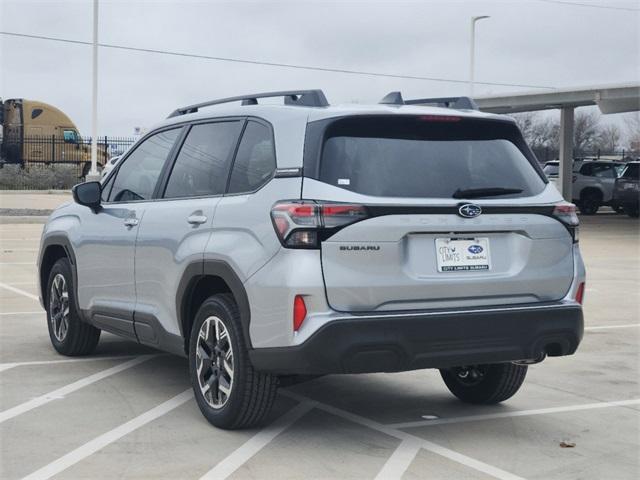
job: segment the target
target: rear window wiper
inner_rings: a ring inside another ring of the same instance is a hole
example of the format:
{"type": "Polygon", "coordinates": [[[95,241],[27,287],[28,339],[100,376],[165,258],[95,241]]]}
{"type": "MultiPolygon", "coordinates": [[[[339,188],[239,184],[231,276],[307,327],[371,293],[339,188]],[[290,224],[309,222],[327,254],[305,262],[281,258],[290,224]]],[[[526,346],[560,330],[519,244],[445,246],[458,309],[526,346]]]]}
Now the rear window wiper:
{"type": "Polygon", "coordinates": [[[452,197],[457,199],[470,198],[474,198],[505,195],[521,193],[524,190],[517,188],[493,187],[488,187],[486,188],[458,189],[453,193],[452,197]]]}

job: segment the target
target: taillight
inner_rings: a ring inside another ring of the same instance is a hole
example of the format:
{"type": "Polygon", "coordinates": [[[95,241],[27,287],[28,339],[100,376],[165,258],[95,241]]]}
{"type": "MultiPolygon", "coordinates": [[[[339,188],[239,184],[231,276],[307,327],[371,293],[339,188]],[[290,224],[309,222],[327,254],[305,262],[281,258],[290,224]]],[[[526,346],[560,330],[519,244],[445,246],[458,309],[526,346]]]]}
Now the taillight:
{"type": "Polygon", "coordinates": [[[577,243],[579,239],[579,220],[576,211],[576,205],[569,203],[561,203],[554,206],[553,216],[563,223],[567,228],[572,236],[574,243],[577,243]]]}
{"type": "Polygon", "coordinates": [[[579,304],[583,304],[584,295],[585,287],[585,283],[583,282],[581,283],[580,283],[576,292],[575,299],[579,304]]]}
{"type": "Polygon", "coordinates": [[[275,230],[283,246],[290,248],[319,248],[320,242],[341,228],[368,217],[365,206],[353,204],[329,203],[310,201],[292,201],[290,202],[278,202],[272,207],[271,214],[275,230]]]}
{"type": "Polygon", "coordinates": [[[294,300],[293,317],[293,325],[294,331],[298,331],[307,315],[307,311],[305,303],[303,297],[300,295],[296,295],[294,300]]]}

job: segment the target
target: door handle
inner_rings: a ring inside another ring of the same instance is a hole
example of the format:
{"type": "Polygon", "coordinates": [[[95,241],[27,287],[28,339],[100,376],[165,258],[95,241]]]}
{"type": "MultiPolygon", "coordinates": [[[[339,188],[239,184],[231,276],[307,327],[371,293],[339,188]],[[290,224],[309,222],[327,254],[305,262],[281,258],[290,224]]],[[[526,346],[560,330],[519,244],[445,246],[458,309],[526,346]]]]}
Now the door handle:
{"type": "Polygon", "coordinates": [[[128,227],[133,227],[138,225],[139,221],[138,219],[134,217],[131,217],[124,220],[124,225],[128,227]]]}
{"type": "Polygon", "coordinates": [[[195,225],[199,225],[204,223],[207,221],[207,217],[204,215],[192,214],[187,218],[187,222],[190,224],[195,225]]]}

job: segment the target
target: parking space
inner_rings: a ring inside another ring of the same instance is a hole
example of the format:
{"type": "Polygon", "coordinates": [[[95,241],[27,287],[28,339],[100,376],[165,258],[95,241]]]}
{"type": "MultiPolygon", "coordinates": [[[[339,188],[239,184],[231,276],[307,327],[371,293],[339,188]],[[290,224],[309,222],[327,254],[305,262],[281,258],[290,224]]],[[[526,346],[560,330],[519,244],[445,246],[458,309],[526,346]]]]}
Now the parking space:
{"type": "Polygon", "coordinates": [[[576,356],[549,359],[531,367],[523,388],[510,400],[499,406],[471,406],[460,403],[447,391],[437,371],[420,371],[392,374],[328,376],[281,390],[271,418],[262,429],[230,432],[212,428],[200,414],[190,390],[186,361],[103,333],[97,352],[90,357],[70,359],[56,355],[49,343],[45,317],[37,301],[36,258],[42,224],[0,224],[0,478],[95,478],[321,478],[488,479],[639,479],[638,445],[640,438],[640,237],[637,220],[608,213],[582,218],[581,245],[588,273],[585,309],[586,335],[576,356]]]}

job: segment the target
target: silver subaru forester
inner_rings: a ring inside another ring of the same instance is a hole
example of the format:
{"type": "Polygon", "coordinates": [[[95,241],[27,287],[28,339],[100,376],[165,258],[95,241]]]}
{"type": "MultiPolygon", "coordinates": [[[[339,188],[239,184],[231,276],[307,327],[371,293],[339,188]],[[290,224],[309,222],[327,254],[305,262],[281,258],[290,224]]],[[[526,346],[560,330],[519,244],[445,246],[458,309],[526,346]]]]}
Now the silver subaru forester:
{"type": "Polygon", "coordinates": [[[511,117],[480,113],[466,97],[407,100],[394,91],[376,105],[329,106],[321,90],[260,93],[182,107],[140,139],[101,182],[86,182],[73,188],[74,202],[54,211],[43,230],[39,260],[40,293],[54,349],[65,355],[88,355],[97,345],[101,329],[188,358],[195,399],[205,417],[216,426],[229,429],[251,427],[264,419],[273,404],[278,384],[325,374],[383,372],[438,368],[449,390],[464,402],[488,404],[505,401],[520,388],[529,364],[575,352],[583,334],[582,300],[586,275],[578,247],[578,221],[574,208],[550,185],[511,117]],[[259,104],[259,98],[283,97],[283,104],[259,104]]]}

